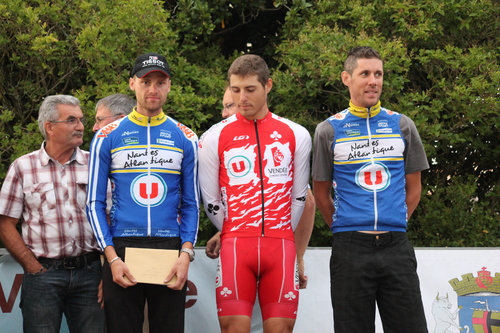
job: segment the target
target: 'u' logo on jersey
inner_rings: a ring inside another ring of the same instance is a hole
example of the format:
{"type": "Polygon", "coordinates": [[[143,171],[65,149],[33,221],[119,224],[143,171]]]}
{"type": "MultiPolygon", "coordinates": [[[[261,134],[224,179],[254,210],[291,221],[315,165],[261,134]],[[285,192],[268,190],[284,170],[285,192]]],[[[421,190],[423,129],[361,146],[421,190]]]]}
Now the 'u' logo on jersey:
{"type": "Polygon", "coordinates": [[[373,176],[371,172],[366,171],[364,172],[365,176],[365,183],[370,186],[375,185],[380,185],[382,182],[382,172],[380,171],[376,171],[375,174],[375,182],[372,181],[372,176],[373,176]]]}
{"type": "Polygon", "coordinates": [[[233,163],[231,166],[234,171],[234,173],[240,173],[244,171],[245,169],[245,165],[244,161],[240,161],[233,163]]]}
{"type": "Polygon", "coordinates": [[[378,163],[368,163],[362,166],[356,173],[356,183],[363,189],[370,192],[377,191],[383,191],[389,186],[391,177],[387,167],[384,164],[376,162],[378,163]]]}
{"type": "Polygon", "coordinates": [[[228,162],[227,168],[229,173],[234,177],[243,177],[247,175],[250,171],[252,166],[250,161],[247,157],[239,155],[232,157],[228,162]]]}
{"type": "Polygon", "coordinates": [[[132,181],[130,191],[132,197],[136,203],[142,206],[150,206],[152,207],[160,205],[165,199],[167,192],[167,187],[163,179],[159,175],[155,174],[144,174],[138,176],[132,181]]]}
{"type": "Polygon", "coordinates": [[[149,184],[144,183],[140,183],[139,186],[139,194],[141,198],[146,199],[153,199],[157,197],[158,195],[158,183],[154,183],[150,184],[151,189],[149,194],[148,192],[147,185],[149,184]]]}

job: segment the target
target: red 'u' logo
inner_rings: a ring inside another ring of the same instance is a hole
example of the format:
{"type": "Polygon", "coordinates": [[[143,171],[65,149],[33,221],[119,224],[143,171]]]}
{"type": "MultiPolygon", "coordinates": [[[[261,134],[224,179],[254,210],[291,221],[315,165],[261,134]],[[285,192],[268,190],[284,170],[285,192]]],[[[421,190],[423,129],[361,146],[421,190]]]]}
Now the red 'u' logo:
{"type": "Polygon", "coordinates": [[[376,171],[375,174],[375,183],[372,182],[371,176],[371,172],[366,172],[364,173],[365,183],[368,185],[378,185],[382,183],[382,172],[380,171],[376,171]]]}
{"type": "Polygon", "coordinates": [[[151,186],[151,192],[148,196],[147,189],[147,184],[145,183],[140,183],[139,186],[139,194],[141,198],[148,199],[148,198],[151,199],[156,198],[158,195],[158,183],[152,183],[151,186]]]}
{"type": "Polygon", "coordinates": [[[239,161],[236,163],[232,163],[232,167],[233,171],[239,173],[239,172],[243,172],[245,170],[245,166],[244,161],[239,161]]]}

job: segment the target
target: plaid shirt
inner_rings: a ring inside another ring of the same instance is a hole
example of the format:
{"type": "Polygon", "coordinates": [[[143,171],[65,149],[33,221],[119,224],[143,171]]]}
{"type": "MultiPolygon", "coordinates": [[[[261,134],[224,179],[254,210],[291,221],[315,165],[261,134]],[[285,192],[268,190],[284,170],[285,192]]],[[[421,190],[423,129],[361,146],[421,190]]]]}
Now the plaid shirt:
{"type": "Polygon", "coordinates": [[[62,165],[47,154],[42,143],[41,149],[20,157],[13,162],[4,181],[0,194],[0,214],[17,219],[23,217],[22,228],[22,236],[25,243],[32,251],[36,257],[59,258],[77,256],[90,252],[98,250],[97,244],[85,212],[87,179],[88,175],[88,153],[77,148],[70,161],[62,165]]]}

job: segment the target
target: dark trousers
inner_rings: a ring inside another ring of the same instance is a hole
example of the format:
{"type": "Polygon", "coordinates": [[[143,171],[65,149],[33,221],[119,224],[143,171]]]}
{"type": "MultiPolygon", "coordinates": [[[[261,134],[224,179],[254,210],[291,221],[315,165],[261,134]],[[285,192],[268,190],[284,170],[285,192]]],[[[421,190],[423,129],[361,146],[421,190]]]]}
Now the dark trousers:
{"type": "MultiPolygon", "coordinates": [[[[107,333],[141,333],[144,320],[144,310],[146,299],[148,304],[149,333],[167,332],[172,333],[183,333],[186,295],[186,286],[180,291],[170,289],[166,286],[140,283],[126,289],[113,282],[110,267],[106,260],[103,267],[103,286],[107,333]]],[[[119,257],[124,258],[125,247],[130,247],[160,249],[181,249],[180,238],[153,238],[131,237],[129,238],[114,238],[115,249],[119,257]]]]}
{"type": "Polygon", "coordinates": [[[331,284],[331,296],[334,315],[334,329],[336,333],[346,333],[359,332],[368,333],[375,332],[375,313],[377,304],[385,333],[428,333],[422,302],[418,276],[416,271],[417,265],[414,250],[404,232],[391,232],[377,235],[354,232],[342,232],[333,234],[332,254],[330,262],[331,284]]]}

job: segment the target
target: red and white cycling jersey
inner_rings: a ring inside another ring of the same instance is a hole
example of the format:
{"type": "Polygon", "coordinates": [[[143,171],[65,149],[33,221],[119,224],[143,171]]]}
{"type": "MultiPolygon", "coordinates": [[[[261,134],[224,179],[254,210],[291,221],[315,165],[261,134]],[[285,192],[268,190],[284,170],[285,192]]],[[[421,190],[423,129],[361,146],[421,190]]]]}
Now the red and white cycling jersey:
{"type": "Polygon", "coordinates": [[[293,232],[301,216],[309,181],[309,158],[311,146],[311,138],[309,132],[303,127],[291,121],[269,112],[264,118],[252,121],[245,118],[238,113],[227,119],[211,127],[199,140],[199,171],[200,187],[206,212],[212,222],[222,233],[222,237],[251,237],[260,236],[281,238],[294,240],[293,232]]]}

